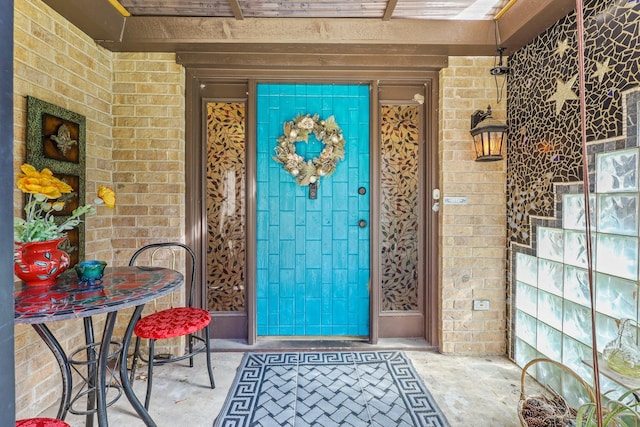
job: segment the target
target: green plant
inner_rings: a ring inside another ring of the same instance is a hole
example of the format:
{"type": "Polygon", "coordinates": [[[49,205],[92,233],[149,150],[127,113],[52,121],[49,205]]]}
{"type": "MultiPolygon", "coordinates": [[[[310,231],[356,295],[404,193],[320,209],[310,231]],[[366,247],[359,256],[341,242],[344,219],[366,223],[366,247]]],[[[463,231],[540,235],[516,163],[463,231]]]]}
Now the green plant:
{"type": "MultiPolygon", "coordinates": [[[[91,205],[80,206],[73,211],[70,217],[59,223],[55,221],[54,212],[60,212],[63,208],[66,202],[57,199],[64,195],[72,192],[72,187],[54,176],[48,167],[39,172],[32,166],[24,163],[21,167],[22,173],[18,174],[16,186],[27,195],[27,201],[24,209],[25,213],[25,218],[14,217],[14,240],[19,243],[44,241],[56,239],[66,236],[66,231],[71,230],[81,222],[83,215],[95,213],[95,208],[91,205]]],[[[110,187],[100,186],[95,204],[104,204],[110,208],[115,207],[115,193],[110,187]]]]}
{"type": "MultiPolygon", "coordinates": [[[[636,427],[640,426],[640,389],[635,389],[626,392],[616,399],[607,399],[606,405],[603,405],[602,424],[603,427],[636,427]]],[[[576,427],[594,427],[599,426],[596,411],[596,404],[592,401],[581,406],[578,410],[576,418],[576,427]]],[[[602,397],[606,399],[607,392],[602,397]]]]}

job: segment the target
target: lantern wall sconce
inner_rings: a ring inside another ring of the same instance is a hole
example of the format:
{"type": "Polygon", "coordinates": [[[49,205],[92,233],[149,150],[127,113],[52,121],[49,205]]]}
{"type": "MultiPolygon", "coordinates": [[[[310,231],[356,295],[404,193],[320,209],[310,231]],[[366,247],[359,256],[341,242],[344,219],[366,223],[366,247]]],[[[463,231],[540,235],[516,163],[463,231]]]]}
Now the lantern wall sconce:
{"type": "Polygon", "coordinates": [[[503,160],[502,152],[507,130],[506,124],[492,117],[491,107],[489,105],[486,111],[478,110],[473,113],[471,117],[471,128],[470,132],[474,140],[474,144],[476,155],[476,161],[483,162],[503,160]]]}

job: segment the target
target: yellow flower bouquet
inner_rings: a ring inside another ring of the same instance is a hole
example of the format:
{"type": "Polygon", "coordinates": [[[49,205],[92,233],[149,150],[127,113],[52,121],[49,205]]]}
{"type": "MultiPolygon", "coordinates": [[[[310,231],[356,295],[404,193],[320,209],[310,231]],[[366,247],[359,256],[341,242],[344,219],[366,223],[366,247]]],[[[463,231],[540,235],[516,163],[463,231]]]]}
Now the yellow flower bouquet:
{"type": "MultiPolygon", "coordinates": [[[[17,187],[24,193],[28,195],[27,202],[24,209],[25,213],[25,218],[14,217],[14,242],[38,242],[58,239],[66,236],[66,231],[70,230],[80,224],[83,215],[95,213],[95,207],[90,204],[76,208],[61,224],[56,222],[53,213],[61,211],[64,207],[65,201],[54,201],[64,194],[73,192],[72,187],[63,181],[53,176],[52,171],[46,168],[39,172],[32,166],[28,164],[23,164],[17,178],[17,187]]],[[[98,195],[93,204],[103,204],[110,208],[114,208],[116,203],[114,190],[109,187],[101,185],[98,190],[98,195]]]]}

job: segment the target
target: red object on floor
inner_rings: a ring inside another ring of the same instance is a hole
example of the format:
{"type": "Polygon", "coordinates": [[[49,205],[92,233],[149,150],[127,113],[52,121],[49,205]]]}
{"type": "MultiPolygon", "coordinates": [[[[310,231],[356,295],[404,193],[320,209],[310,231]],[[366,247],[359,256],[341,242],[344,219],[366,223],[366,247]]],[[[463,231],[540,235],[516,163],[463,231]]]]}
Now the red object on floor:
{"type": "Polygon", "coordinates": [[[16,420],[16,427],[70,427],[69,424],[61,420],[49,418],[29,418],[31,419],[16,420]]]}

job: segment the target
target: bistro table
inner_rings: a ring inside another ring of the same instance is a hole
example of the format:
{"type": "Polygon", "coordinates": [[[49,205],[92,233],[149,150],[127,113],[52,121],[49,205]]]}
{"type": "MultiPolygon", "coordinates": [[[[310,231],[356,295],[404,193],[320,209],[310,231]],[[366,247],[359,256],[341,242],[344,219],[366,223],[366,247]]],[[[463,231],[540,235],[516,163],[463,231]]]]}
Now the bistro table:
{"type": "MultiPolygon", "coordinates": [[[[113,331],[118,311],[130,307],[136,307],[125,332],[120,353],[120,380],[122,388],[131,404],[147,426],[156,426],[146,410],[133,391],[127,373],[127,354],[134,327],[142,312],[145,303],[172,292],[183,283],[183,275],[175,270],[153,267],[134,266],[106,268],[102,283],[90,286],[79,283],[76,273],[70,270],[60,275],[53,287],[26,286],[19,282],[15,285],[14,293],[15,303],[15,324],[30,324],[54,354],[62,374],[62,398],[56,418],[64,419],[69,409],[72,389],[72,378],[69,358],[54,335],[44,323],[83,317],[87,347],[95,345],[100,350],[94,362],[97,367],[93,375],[88,375],[88,379],[95,382],[95,396],[88,397],[88,410],[95,408],[99,427],[108,426],[106,394],[106,373],[113,331]],[[95,342],[93,333],[92,316],[107,313],[103,333],[99,345],[95,342]],[[97,408],[93,406],[92,400],[96,400],[97,408]]],[[[93,413],[87,415],[87,427],[93,424],[93,413]]]]}

